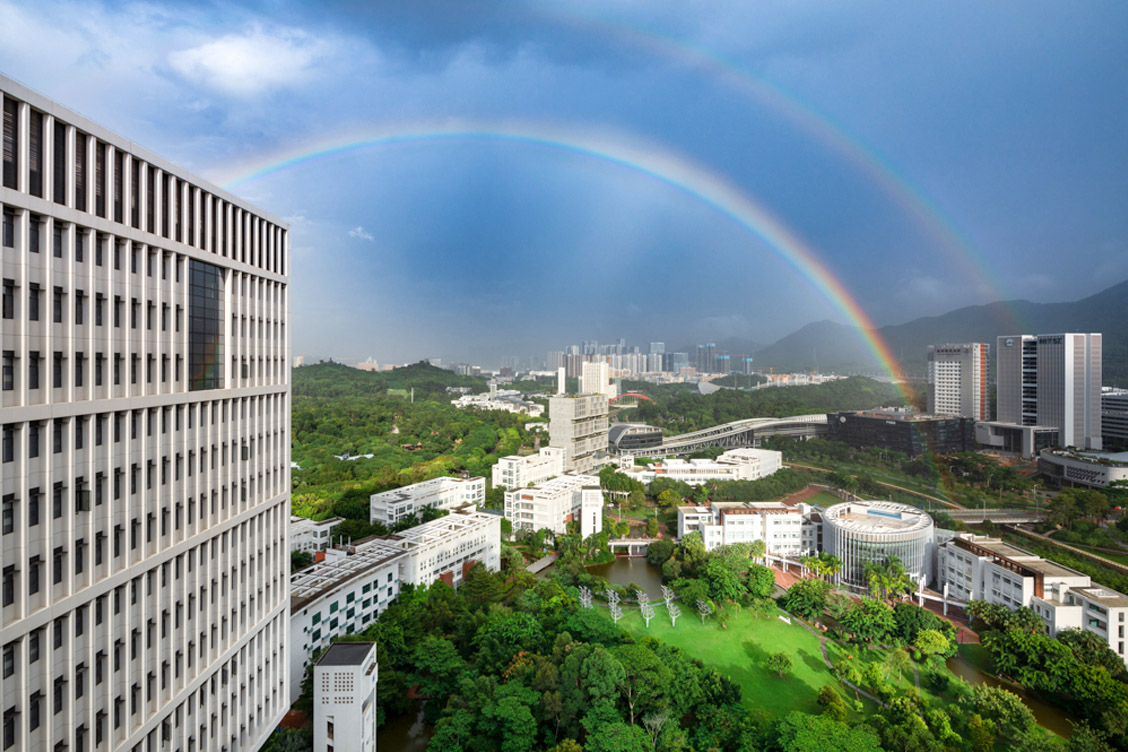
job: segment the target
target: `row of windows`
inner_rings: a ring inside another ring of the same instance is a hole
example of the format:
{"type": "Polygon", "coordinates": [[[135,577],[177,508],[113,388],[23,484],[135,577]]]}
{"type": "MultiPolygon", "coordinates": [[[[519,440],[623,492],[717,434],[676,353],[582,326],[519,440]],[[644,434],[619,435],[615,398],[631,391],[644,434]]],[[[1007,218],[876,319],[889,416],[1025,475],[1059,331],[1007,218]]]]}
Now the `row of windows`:
{"type": "Polygon", "coordinates": [[[285,230],[183,180],[8,96],[3,99],[3,186],[129,226],[282,274],[286,273],[285,230]],[[28,129],[27,153],[22,155],[19,147],[21,127],[28,129]],[[48,155],[54,165],[49,174],[46,168],[48,155]]]}

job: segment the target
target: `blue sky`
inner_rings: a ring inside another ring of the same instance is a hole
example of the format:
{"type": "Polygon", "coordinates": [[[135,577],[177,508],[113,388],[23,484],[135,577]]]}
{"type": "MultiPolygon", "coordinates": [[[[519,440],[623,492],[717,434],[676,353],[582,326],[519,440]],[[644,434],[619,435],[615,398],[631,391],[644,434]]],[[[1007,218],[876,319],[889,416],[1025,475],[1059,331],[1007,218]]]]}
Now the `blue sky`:
{"type": "MultiPolygon", "coordinates": [[[[748,2],[362,2],[211,4],[0,2],[0,71],[221,184],[284,155],[361,136],[439,127],[551,133],[668,163],[672,158],[729,185],[776,217],[810,247],[880,325],[998,298],[1051,301],[1081,298],[1128,276],[1128,45],[1128,6],[1121,2],[748,2]]],[[[766,243],[701,199],[630,167],[572,151],[514,140],[450,138],[379,146],[307,163],[238,184],[235,191],[293,224],[293,352],[399,361],[435,356],[494,364],[501,355],[538,353],[584,339],[668,342],[668,347],[731,336],[767,343],[811,321],[845,317],[766,243]]]]}

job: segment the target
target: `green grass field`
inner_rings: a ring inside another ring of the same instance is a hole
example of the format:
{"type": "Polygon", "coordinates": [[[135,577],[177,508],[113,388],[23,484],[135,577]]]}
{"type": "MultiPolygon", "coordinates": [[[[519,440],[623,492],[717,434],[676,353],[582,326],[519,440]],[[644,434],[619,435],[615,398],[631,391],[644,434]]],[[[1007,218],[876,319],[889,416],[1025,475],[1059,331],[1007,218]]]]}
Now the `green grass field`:
{"type": "Polygon", "coordinates": [[[843,502],[841,498],[827,491],[821,491],[805,500],[805,503],[814,506],[827,507],[843,502]]]}
{"type": "Polygon", "coordinates": [[[838,684],[823,662],[818,640],[796,621],[789,625],[776,617],[756,618],[748,610],[732,615],[725,630],[711,616],[703,625],[696,613],[684,605],[676,627],[671,626],[665,605],[657,604],[648,630],[638,610],[627,610],[619,624],[636,637],[651,636],[679,647],[740,684],[746,706],[778,716],[794,709],[817,714],[821,710],[816,702],[817,693],[825,684],[838,684]],[[765,667],[768,654],[785,651],[793,660],[793,670],[782,679],[765,667]]]}

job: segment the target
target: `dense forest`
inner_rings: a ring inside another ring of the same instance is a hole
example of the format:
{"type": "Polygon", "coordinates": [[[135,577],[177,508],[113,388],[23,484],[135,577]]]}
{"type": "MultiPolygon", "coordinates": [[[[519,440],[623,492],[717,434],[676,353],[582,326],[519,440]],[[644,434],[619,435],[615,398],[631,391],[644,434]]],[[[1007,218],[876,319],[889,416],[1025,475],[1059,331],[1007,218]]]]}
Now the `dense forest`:
{"type": "Polygon", "coordinates": [[[688,390],[669,391],[646,388],[645,393],[654,399],[654,403],[643,402],[623,416],[623,420],[638,421],[661,427],[670,433],[684,433],[751,417],[777,417],[842,410],[863,409],[904,404],[904,398],[895,386],[863,377],[852,377],[814,386],[774,387],[748,391],[725,389],[709,395],[701,395],[688,390]]]}

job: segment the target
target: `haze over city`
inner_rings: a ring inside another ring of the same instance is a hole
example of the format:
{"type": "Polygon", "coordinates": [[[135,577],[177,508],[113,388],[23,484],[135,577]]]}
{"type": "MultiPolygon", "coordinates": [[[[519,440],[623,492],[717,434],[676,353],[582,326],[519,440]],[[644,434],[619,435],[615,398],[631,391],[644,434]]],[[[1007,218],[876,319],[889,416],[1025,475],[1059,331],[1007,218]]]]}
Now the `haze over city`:
{"type": "Polygon", "coordinates": [[[0,8],[0,68],[21,82],[288,219],[293,224],[293,351],[400,362],[433,356],[495,364],[501,355],[539,353],[588,338],[681,344],[735,337],[766,344],[814,320],[856,323],[811,270],[819,263],[876,325],[899,323],[969,304],[1023,298],[1042,303],[1078,299],[1128,277],[1124,197],[1128,184],[1128,53],[1122,42],[1128,11],[1122,3],[947,3],[940,7],[862,3],[761,4],[501,3],[255,3],[214,5],[2,2],[0,8]]]}

